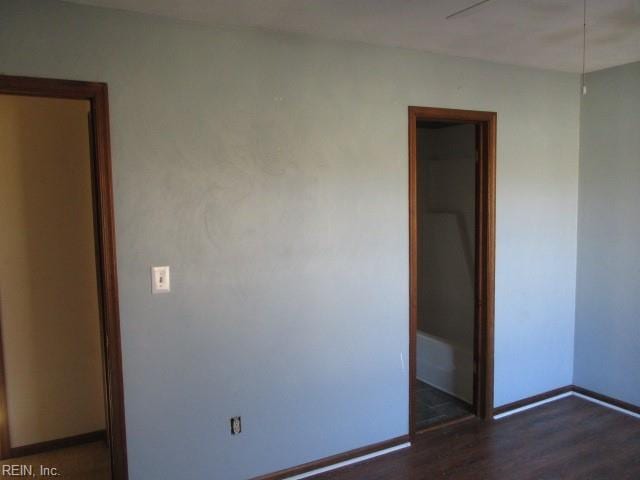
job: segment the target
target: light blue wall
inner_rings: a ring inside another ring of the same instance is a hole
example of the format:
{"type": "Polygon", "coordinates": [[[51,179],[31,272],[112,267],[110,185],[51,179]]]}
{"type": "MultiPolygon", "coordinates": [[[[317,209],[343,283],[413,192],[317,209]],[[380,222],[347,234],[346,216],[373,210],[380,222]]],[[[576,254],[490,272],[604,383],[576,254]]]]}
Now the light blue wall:
{"type": "Polygon", "coordinates": [[[0,69],[1,73],[103,81],[109,84],[126,407],[131,478],[221,478],[235,480],[283,468],[408,433],[408,307],[407,106],[416,105],[498,111],[498,131],[495,398],[497,405],[571,383],[573,364],[579,103],[576,76],[402,50],[243,29],[210,28],[147,16],[46,1],[0,1],[0,69]],[[172,265],[172,294],[150,296],[149,266],[172,265]],[[230,437],[228,418],[242,414],[244,433],[230,437]]]}
{"type": "Polygon", "coordinates": [[[640,214],[638,209],[640,205],[640,62],[605,70],[588,75],[588,95],[582,100],[579,212],[578,260],[575,353],[575,384],[640,406],[640,214]]]}

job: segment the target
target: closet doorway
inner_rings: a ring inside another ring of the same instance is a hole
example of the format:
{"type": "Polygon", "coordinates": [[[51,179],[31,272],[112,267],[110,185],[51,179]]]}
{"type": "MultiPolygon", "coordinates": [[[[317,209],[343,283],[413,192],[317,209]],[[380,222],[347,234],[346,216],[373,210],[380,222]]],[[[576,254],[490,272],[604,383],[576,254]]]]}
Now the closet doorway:
{"type": "Polygon", "coordinates": [[[0,122],[3,126],[0,141],[2,176],[2,228],[0,283],[0,463],[5,471],[16,467],[28,476],[51,476],[119,480],[128,479],[113,206],[107,84],[101,83],[0,75],[0,122]]]}
{"type": "Polygon", "coordinates": [[[493,322],[494,286],[496,113],[422,107],[409,107],[409,195],[410,233],[410,435],[473,417],[491,418],[493,407],[493,322]]]}

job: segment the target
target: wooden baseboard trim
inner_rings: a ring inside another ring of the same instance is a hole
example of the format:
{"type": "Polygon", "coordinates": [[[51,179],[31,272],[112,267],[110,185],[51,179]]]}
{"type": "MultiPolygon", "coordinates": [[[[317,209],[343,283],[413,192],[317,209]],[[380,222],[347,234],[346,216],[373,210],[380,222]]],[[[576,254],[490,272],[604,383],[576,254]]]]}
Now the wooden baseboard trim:
{"type": "Polygon", "coordinates": [[[321,459],[286,469],[253,478],[252,480],[281,480],[306,473],[350,460],[401,445],[410,441],[409,435],[405,435],[385,441],[373,444],[321,459]]]}
{"type": "Polygon", "coordinates": [[[635,414],[640,415],[640,406],[635,405],[615,398],[586,389],[582,387],[576,386],[572,386],[572,389],[574,392],[608,404],[628,411],[635,414]]]}
{"type": "Polygon", "coordinates": [[[10,448],[10,454],[8,458],[13,458],[27,456],[78,445],[102,440],[106,442],[106,431],[103,430],[96,431],[87,433],[39,443],[10,448]]]}
{"type": "Polygon", "coordinates": [[[493,415],[499,415],[517,409],[525,407],[535,403],[543,401],[573,391],[573,385],[568,385],[532,396],[507,404],[494,408],[493,415]]]}

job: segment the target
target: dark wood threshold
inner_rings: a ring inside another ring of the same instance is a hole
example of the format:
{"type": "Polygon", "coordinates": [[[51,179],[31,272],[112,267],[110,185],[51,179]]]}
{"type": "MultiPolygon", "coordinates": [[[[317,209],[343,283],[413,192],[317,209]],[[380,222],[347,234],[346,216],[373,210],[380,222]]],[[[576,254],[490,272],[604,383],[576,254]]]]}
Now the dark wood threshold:
{"type": "Polygon", "coordinates": [[[565,386],[545,392],[532,396],[510,403],[494,408],[494,415],[497,415],[541,401],[569,392],[574,391],[574,386],[570,385],[565,386]]]}
{"type": "Polygon", "coordinates": [[[373,444],[321,459],[272,473],[252,478],[252,480],[279,480],[294,476],[339,463],[372,453],[399,445],[410,441],[409,435],[404,435],[389,440],[373,444]]]}
{"type": "Polygon", "coordinates": [[[475,415],[471,413],[465,415],[452,419],[443,420],[443,421],[435,423],[424,428],[417,429],[415,433],[416,435],[420,435],[435,430],[452,426],[469,420],[479,418],[475,415]]]}
{"type": "Polygon", "coordinates": [[[600,400],[601,401],[623,409],[627,410],[636,414],[640,414],[640,406],[635,405],[612,397],[610,397],[575,385],[571,387],[573,391],[596,400],[600,400]]]}
{"type": "Polygon", "coordinates": [[[37,443],[23,446],[10,448],[10,454],[8,458],[13,458],[27,456],[79,445],[99,441],[106,441],[106,430],[100,430],[83,434],[63,438],[54,440],[37,443]]]}

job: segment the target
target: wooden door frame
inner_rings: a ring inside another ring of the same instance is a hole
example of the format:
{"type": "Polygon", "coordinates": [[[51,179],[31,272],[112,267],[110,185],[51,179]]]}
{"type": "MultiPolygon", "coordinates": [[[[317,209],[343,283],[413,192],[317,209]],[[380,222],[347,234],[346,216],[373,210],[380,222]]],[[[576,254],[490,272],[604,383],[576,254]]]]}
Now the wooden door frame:
{"type": "Polygon", "coordinates": [[[475,276],[474,337],[474,386],[473,390],[475,415],[483,419],[491,419],[493,414],[494,324],[495,242],[496,144],[497,113],[493,112],[410,106],[408,110],[409,124],[409,271],[410,275],[409,376],[409,433],[413,439],[417,433],[415,415],[416,343],[418,316],[418,258],[419,253],[418,237],[417,152],[417,123],[424,120],[475,124],[476,128],[476,143],[478,154],[476,169],[475,276]]]}
{"type": "MultiPolygon", "coordinates": [[[[123,379],[121,347],[115,240],[108,104],[108,88],[104,83],[0,75],[0,94],[86,100],[90,103],[91,164],[96,250],[96,259],[99,293],[100,315],[105,376],[105,400],[107,415],[107,432],[110,448],[112,480],[128,480],[123,379]]],[[[7,395],[0,335],[0,414],[5,421],[0,421],[0,457],[5,458],[10,455],[9,431],[7,417],[7,395]]]]}

